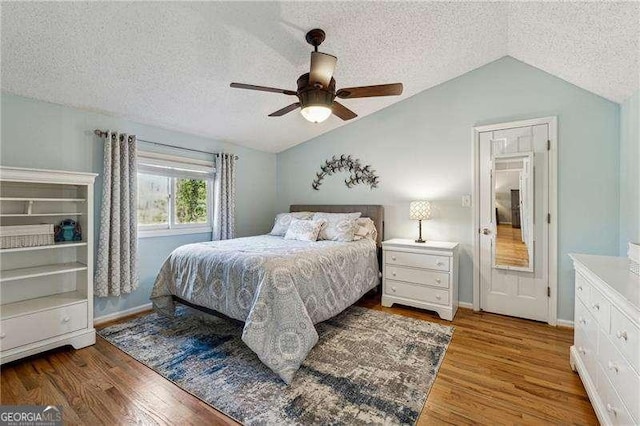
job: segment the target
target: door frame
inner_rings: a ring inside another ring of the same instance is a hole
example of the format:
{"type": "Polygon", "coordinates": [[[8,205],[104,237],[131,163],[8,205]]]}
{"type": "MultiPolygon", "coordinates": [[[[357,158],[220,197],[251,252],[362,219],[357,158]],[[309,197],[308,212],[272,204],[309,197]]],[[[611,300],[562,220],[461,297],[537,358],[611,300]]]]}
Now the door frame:
{"type": "Polygon", "coordinates": [[[548,300],[548,313],[547,324],[557,326],[558,278],[558,215],[557,211],[558,179],[557,161],[558,151],[557,116],[546,117],[485,125],[475,126],[472,133],[472,163],[473,175],[472,198],[473,224],[473,311],[481,311],[480,300],[480,207],[479,198],[480,190],[480,175],[481,171],[479,158],[480,150],[480,133],[485,132],[502,130],[519,127],[526,127],[544,124],[548,125],[549,148],[548,153],[549,212],[551,219],[551,223],[543,222],[544,226],[548,227],[548,242],[549,256],[548,285],[551,291],[548,300]]]}

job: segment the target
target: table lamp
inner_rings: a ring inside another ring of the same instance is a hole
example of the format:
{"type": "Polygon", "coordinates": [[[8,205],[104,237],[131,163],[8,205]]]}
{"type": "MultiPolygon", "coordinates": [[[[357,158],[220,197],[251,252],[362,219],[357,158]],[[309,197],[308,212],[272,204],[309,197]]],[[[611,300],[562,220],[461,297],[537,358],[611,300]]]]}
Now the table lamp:
{"type": "Polygon", "coordinates": [[[422,239],[422,228],[421,224],[422,220],[426,220],[430,219],[431,215],[431,205],[429,201],[412,201],[410,204],[410,211],[409,213],[410,219],[419,221],[419,238],[414,242],[419,243],[425,243],[425,240],[422,239]]]}

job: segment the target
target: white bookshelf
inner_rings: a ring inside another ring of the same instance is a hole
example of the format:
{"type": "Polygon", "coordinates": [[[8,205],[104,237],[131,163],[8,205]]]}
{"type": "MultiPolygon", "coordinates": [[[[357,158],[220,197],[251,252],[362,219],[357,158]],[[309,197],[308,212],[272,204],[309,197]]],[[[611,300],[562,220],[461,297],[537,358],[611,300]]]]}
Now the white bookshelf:
{"type": "Polygon", "coordinates": [[[58,224],[68,218],[77,221],[82,229],[82,241],[59,242],[43,246],[0,249],[0,362],[4,363],[59,346],[70,345],[77,349],[95,343],[95,331],[93,327],[93,186],[96,174],[7,167],[0,167],[0,225],[58,224]]]}
{"type": "Polygon", "coordinates": [[[85,246],[88,244],[82,241],[72,241],[70,242],[58,242],[51,245],[38,246],[34,247],[26,247],[10,248],[0,249],[0,254],[5,253],[17,252],[32,251],[45,250],[74,247],[85,246]]]}

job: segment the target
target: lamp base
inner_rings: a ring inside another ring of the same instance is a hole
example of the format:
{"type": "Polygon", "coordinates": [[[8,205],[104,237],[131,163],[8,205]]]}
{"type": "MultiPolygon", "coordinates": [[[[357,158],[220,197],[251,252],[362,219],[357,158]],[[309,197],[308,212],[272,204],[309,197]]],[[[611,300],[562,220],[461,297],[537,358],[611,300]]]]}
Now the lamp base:
{"type": "Polygon", "coordinates": [[[422,220],[418,220],[419,224],[419,237],[417,240],[413,240],[417,243],[425,243],[426,241],[422,239],[422,228],[421,224],[422,220]]]}

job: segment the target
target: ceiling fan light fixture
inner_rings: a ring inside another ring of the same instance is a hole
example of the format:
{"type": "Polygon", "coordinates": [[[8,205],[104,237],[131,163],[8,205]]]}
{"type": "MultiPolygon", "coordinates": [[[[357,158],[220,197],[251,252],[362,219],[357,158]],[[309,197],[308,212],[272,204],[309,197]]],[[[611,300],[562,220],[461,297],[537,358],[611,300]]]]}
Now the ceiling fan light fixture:
{"type": "Polygon", "coordinates": [[[332,109],[327,106],[323,105],[310,105],[301,109],[301,113],[304,118],[310,122],[315,123],[320,123],[324,121],[329,118],[332,113],[332,109]]]}

